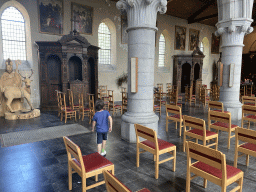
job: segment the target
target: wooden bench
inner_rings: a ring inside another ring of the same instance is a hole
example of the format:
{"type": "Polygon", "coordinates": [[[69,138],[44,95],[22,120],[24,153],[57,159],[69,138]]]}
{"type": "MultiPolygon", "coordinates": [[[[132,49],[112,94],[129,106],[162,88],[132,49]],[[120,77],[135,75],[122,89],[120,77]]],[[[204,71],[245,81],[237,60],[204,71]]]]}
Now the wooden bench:
{"type": "Polygon", "coordinates": [[[177,124],[179,121],[179,136],[181,136],[182,128],[183,126],[182,125],[183,119],[181,109],[179,106],[171,105],[167,104],[166,107],[166,132],[168,132],[168,125],[170,120],[175,122],[176,126],[176,130],[177,128],[177,124]]]}
{"type": "Polygon", "coordinates": [[[90,177],[95,176],[95,181],[98,181],[98,175],[102,173],[105,170],[111,171],[113,175],[114,173],[114,164],[99,154],[98,152],[87,155],[82,156],[81,149],[72,141],[67,137],[65,135],[63,138],[66,148],[68,159],[68,174],[69,186],[69,190],[72,190],[72,174],[76,172],[82,179],[82,192],[86,192],[86,190],[90,189],[103,184],[105,183],[105,181],[101,181],[96,183],[89,186],[86,186],[86,179],[90,177]]]}
{"type": "Polygon", "coordinates": [[[242,128],[236,128],[236,132],[235,130],[236,135],[235,152],[234,163],[234,167],[237,167],[237,163],[238,157],[240,157],[244,155],[246,155],[246,166],[250,165],[249,164],[249,155],[256,157],[256,131],[242,128]],[[239,144],[239,141],[246,142],[246,143],[239,144]],[[240,152],[243,154],[238,156],[238,152],[240,152]]]}
{"type": "Polygon", "coordinates": [[[238,191],[242,192],[243,180],[244,173],[239,169],[226,164],[226,156],[222,152],[188,141],[190,142],[186,142],[187,154],[187,169],[186,188],[186,192],[190,192],[190,184],[191,180],[198,176],[204,178],[204,188],[208,187],[207,186],[207,180],[208,180],[218,185],[222,188],[222,192],[226,191],[227,186],[235,182],[239,185],[232,190],[232,192],[238,191]],[[191,159],[198,160],[191,164],[191,159]],[[194,176],[191,176],[191,172],[195,174],[194,176]]]}
{"type": "Polygon", "coordinates": [[[147,127],[137,124],[135,124],[135,128],[137,144],[136,163],[137,167],[139,167],[139,156],[141,153],[148,152],[152,153],[154,155],[155,167],[155,178],[158,179],[159,175],[159,164],[163,163],[170,160],[173,160],[173,170],[175,173],[176,163],[176,146],[173,144],[158,138],[157,137],[156,131],[147,127]],[[159,156],[165,153],[169,153],[173,156],[172,157],[159,161],[159,156]],[[146,139],[145,141],[140,142],[139,137],[146,139]],[[144,150],[140,152],[140,148],[144,150]]]}
{"type": "Polygon", "coordinates": [[[232,124],[231,123],[231,113],[229,112],[224,112],[212,111],[208,111],[208,130],[214,129],[218,131],[217,132],[218,134],[219,130],[228,132],[228,141],[227,148],[230,149],[230,139],[234,137],[235,137],[235,135],[231,136],[231,132],[235,132],[235,128],[239,126],[232,124]],[[210,122],[212,121],[216,121],[214,123],[210,122]]]}
{"type": "Polygon", "coordinates": [[[250,122],[256,122],[256,106],[244,105],[242,107],[242,114],[241,127],[243,127],[244,121],[248,121],[247,125],[248,124],[247,128],[249,129],[250,127],[250,122]]]}
{"type": "MultiPolygon", "coordinates": [[[[103,173],[104,177],[107,190],[107,192],[133,192],[129,189],[120,181],[113,175],[108,171],[105,171],[104,169],[103,173]]],[[[136,192],[151,192],[148,189],[144,188],[138,191],[136,192]]]]}
{"type": "Polygon", "coordinates": [[[217,133],[206,130],[205,120],[189,116],[184,115],[183,117],[184,129],[183,149],[183,151],[184,153],[187,139],[186,136],[190,137],[190,139],[196,139],[196,143],[198,143],[198,139],[203,141],[203,145],[206,146],[206,145],[206,141],[210,141],[211,139],[215,139],[215,143],[214,143],[207,145],[207,147],[210,147],[215,145],[215,149],[217,150],[218,144],[218,135],[217,133]],[[187,127],[191,128],[188,130],[185,128],[187,127]],[[194,129],[191,129],[192,128],[194,129]]]}

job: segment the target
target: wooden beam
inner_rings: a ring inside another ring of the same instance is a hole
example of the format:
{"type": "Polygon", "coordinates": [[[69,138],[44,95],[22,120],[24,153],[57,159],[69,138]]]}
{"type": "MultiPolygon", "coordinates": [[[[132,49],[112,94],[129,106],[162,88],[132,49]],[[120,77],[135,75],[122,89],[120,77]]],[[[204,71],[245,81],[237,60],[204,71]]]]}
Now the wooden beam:
{"type": "Polygon", "coordinates": [[[214,14],[212,15],[207,16],[197,19],[193,20],[193,23],[202,21],[213,18],[218,16],[218,14],[214,14]]]}
{"type": "Polygon", "coordinates": [[[188,24],[194,23],[195,22],[195,18],[208,8],[210,6],[214,4],[215,2],[215,0],[209,0],[207,3],[198,10],[193,13],[188,19],[188,24]]]}

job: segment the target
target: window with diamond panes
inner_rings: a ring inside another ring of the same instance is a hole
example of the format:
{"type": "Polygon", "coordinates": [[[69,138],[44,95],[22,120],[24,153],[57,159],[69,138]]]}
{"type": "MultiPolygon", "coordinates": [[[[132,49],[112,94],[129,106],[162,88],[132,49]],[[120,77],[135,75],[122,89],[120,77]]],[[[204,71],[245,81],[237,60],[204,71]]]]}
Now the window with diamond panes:
{"type": "Polygon", "coordinates": [[[25,22],[23,17],[21,13],[14,7],[7,7],[2,14],[1,19],[2,32],[3,50],[3,55],[4,59],[8,59],[9,58],[12,60],[26,60],[26,52],[25,31],[25,22]]]}
{"type": "Polygon", "coordinates": [[[159,58],[158,67],[164,67],[165,65],[164,66],[165,62],[165,39],[163,35],[163,34],[160,35],[159,44],[159,58]]]}
{"type": "Polygon", "coordinates": [[[99,64],[111,64],[111,35],[108,27],[105,23],[101,23],[99,26],[98,33],[98,42],[99,46],[101,49],[99,51],[99,64]]]}

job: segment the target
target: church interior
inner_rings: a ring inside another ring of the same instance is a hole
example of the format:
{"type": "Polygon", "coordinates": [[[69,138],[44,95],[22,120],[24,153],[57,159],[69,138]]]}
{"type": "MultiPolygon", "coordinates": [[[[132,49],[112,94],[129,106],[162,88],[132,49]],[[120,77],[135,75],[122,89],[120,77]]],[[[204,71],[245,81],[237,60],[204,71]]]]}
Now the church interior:
{"type": "Polygon", "coordinates": [[[7,192],[37,192],[82,191],[103,192],[107,191],[176,192],[184,191],[188,192],[243,191],[253,191],[256,187],[256,132],[255,128],[256,110],[256,66],[256,3],[252,0],[109,0],[0,0],[0,37],[0,135],[1,146],[0,151],[0,191],[7,192]],[[99,99],[104,101],[103,109],[109,112],[113,120],[112,130],[108,132],[107,143],[102,149],[106,154],[97,153],[97,134],[91,131],[99,99]]]}

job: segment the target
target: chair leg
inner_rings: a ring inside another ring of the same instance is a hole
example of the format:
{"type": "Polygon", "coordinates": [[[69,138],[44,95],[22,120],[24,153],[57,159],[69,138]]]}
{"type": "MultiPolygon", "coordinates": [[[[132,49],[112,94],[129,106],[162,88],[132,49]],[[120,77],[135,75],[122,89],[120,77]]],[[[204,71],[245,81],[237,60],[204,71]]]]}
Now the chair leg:
{"type": "Polygon", "coordinates": [[[173,163],[173,172],[177,171],[176,170],[176,147],[175,150],[173,152],[173,158],[174,156],[173,163]]]}
{"type": "Polygon", "coordinates": [[[137,146],[136,160],[136,166],[139,167],[139,155],[140,155],[139,151],[139,147],[137,146]]]}
{"type": "Polygon", "coordinates": [[[239,192],[242,192],[243,180],[243,176],[239,179],[238,184],[240,187],[239,192]]]}
{"type": "Polygon", "coordinates": [[[86,178],[84,177],[82,177],[82,192],[86,192],[86,178]]]}
{"type": "Polygon", "coordinates": [[[166,117],[166,132],[168,132],[168,119],[166,117]]]}
{"type": "Polygon", "coordinates": [[[65,124],[67,120],[67,113],[65,113],[65,124]]]}
{"type": "Polygon", "coordinates": [[[207,188],[207,179],[204,179],[204,188],[207,188]]]}
{"type": "Polygon", "coordinates": [[[190,187],[191,177],[190,170],[191,169],[187,170],[187,174],[186,183],[186,192],[190,192],[190,187]]]}
{"type": "MultiPolygon", "coordinates": [[[[185,152],[185,148],[186,138],[185,131],[184,133],[183,146],[183,152],[185,152]]],[[[185,130],[185,127],[184,128],[185,130]]]]}
{"type": "Polygon", "coordinates": [[[182,126],[182,122],[180,122],[179,132],[179,136],[181,136],[182,126]]]}
{"type": "Polygon", "coordinates": [[[250,129],[250,121],[248,121],[248,129],[250,129]]]}
{"type": "Polygon", "coordinates": [[[234,162],[234,167],[237,168],[237,167],[238,153],[237,148],[235,149],[234,162]]]}
{"type": "Polygon", "coordinates": [[[158,179],[159,175],[159,155],[156,155],[155,168],[155,178],[158,179]]]}
{"type": "Polygon", "coordinates": [[[246,166],[249,166],[249,155],[247,153],[246,158],[246,166]]]}
{"type": "Polygon", "coordinates": [[[175,127],[177,130],[177,120],[175,123],[175,127]]]}
{"type": "Polygon", "coordinates": [[[230,142],[231,136],[231,132],[229,132],[228,135],[228,143],[227,148],[230,149],[230,142]]]}
{"type": "Polygon", "coordinates": [[[243,119],[242,117],[241,124],[242,129],[243,127],[243,119]]]}
{"type": "Polygon", "coordinates": [[[98,175],[99,174],[95,175],[95,181],[98,181],[98,175]]]}
{"type": "Polygon", "coordinates": [[[71,166],[68,165],[68,174],[69,186],[69,190],[72,190],[72,170],[71,166]]]}
{"type": "Polygon", "coordinates": [[[215,140],[216,143],[215,150],[219,149],[218,148],[218,137],[216,137],[216,142],[215,140]]]}

